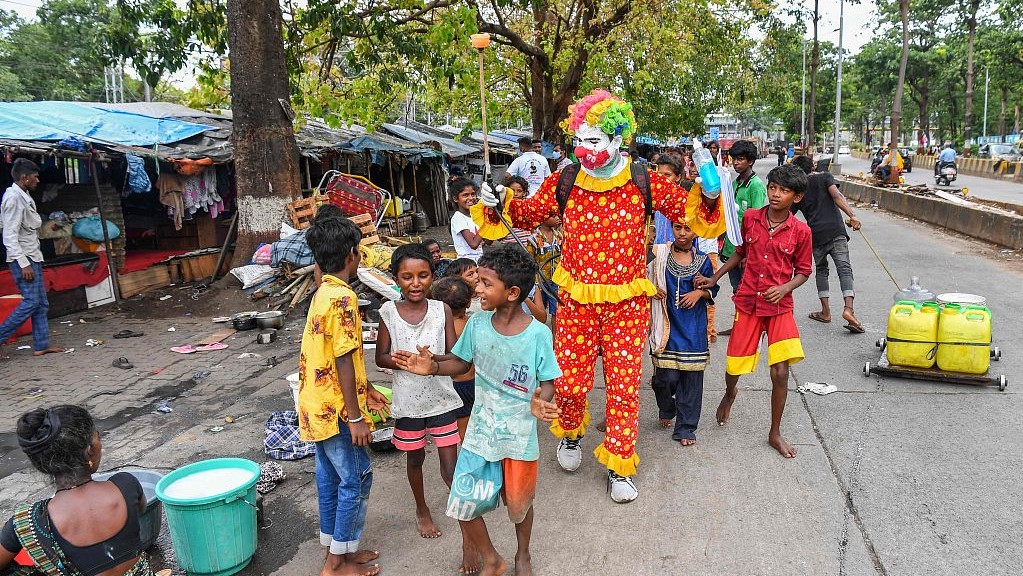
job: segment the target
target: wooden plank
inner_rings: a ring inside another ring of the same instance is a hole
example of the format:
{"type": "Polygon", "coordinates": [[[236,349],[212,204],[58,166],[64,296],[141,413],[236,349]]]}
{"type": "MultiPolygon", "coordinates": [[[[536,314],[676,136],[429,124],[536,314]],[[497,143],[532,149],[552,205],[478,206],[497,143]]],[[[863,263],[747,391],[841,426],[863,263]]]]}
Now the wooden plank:
{"type": "Polygon", "coordinates": [[[216,331],[204,338],[194,343],[197,346],[208,345],[213,343],[220,342],[235,334],[237,331],[232,328],[224,328],[216,331]]]}
{"type": "Polygon", "coordinates": [[[364,237],[360,243],[360,246],[364,246],[380,242],[380,237],[375,234],[370,236],[364,237]]]}
{"type": "Polygon", "coordinates": [[[197,214],[195,220],[198,239],[198,248],[207,248],[218,247],[222,244],[218,241],[217,232],[217,221],[207,215],[197,214]]]}

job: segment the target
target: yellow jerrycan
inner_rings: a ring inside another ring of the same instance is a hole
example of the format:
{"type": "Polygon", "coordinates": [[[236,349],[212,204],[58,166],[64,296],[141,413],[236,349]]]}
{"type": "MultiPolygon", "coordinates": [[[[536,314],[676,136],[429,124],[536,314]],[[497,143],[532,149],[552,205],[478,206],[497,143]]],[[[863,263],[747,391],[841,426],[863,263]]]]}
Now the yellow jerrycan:
{"type": "Polygon", "coordinates": [[[891,308],[888,321],[886,345],[886,355],[890,364],[907,367],[930,368],[935,365],[935,349],[938,335],[939,311],[937,304],[931,302],[921,303],[906,301],[900,301],[891,308]]]}
{"type": "Polygon", "coordinates": [[[992,327],[990,309],[980,306],[962,306],[955,304],[946,304],[941,311],[937,339],[939,343],[936,360],[941,370],[973,374],[984,374],[989,370],[992,327]]]}

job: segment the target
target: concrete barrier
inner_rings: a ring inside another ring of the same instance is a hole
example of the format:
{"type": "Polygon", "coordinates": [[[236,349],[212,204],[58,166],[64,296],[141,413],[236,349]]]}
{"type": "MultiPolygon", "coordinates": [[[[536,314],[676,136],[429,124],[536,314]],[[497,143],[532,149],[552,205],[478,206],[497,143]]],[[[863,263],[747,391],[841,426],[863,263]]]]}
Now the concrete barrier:
{"type": "Polygon", "coordinates": [[[1006,214],[1001,214],[948,202],[935,197],[921,196],[902,192],[896,189],[877,187],[842,179],[840,188],[844,195],[849,199],[865,203],[875,203],[881,208],[891,212],[925,222],[978,239],[1014,249],[1023,249],[1023,217],[1006,214]]]}
{"type": "MultiPolygon", "coordinates": [[[[1000,162],[996,171],[995,166],[996,162],[990,159],[985,159],[974,157],[966,158],[957,156],[957,166],[960,174],[982,177],[1000,180],[1011,179],[1015,182],[1023,181],[1023,163],[1019,162],[1012,163],[1006,162],[1000,162]]],[[[913,159],[913,168],[928,169],[932,171],[937,156],[914,154],[913,159]]]]}

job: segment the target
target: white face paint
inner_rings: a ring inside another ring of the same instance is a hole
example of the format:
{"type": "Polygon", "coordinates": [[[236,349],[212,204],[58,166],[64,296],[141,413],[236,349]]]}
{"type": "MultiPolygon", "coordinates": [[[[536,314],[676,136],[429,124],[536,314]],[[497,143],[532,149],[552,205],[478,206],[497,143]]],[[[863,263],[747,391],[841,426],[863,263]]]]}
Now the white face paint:
{"type": "Polygon", "coordinates": [[[622,141],[622,136],[612,137],[601,130],[584,122],[576,131],[574,139],[574,144],[576,155],[582,162],[585,168],[595,170],[617,161],[622,141]],[[588,155],[597,162],[589,165],[585,159],[588,155]],[[605,150],[607,154],[602,154],[605,150]]]}

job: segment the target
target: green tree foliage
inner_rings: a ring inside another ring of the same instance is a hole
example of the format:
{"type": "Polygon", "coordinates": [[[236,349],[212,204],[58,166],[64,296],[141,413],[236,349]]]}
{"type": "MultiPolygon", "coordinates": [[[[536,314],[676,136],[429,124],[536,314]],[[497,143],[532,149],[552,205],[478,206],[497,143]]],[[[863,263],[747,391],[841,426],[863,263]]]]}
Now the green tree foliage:
{"type": "MultiPolygon", "coordinates": [[[[35,20],[26,21],[9,12],[0,12],[0,100],[51,100],[104,101],[104,68],[117,65],[120,58],[130,58],[128,62],[149,78],[150,86],[158,86],[167,67],[153,68],[151,64],[170,57],[176,49],[178,54],[185,53],[169,41],[174,35],[156,27],[154,34],[143,34],[107,0],[45,0],[37,11],[35,20]]],[[[131,100],[141,100],[145,89],[139,80],[124,76],[125,98],[131,100]]],[[[158,5],[167,3],[149,0],[149,17],[171,18],[158,5]]],[[[157,90],[170,98],[176,97],[173,90],[164,85],[157,90]]]]}
{"type": "MultiPolygon", "coordinates": [[[[569,104],[592,87],[607,87],[634,101],[646,132],[663,135],[702,130],[702,117],[731,95],[743,69],[741,56],[750,53],[755,43],[747,39],[750,25],[767,15],[772,6],[763,0],[745,0],[729,3],[718,0],[653,0],[649,2],[580,0],[395,0],[367,3],[310,0],[302,3],[282,2],[285,41],[294,107],[333,122],[356,122],[370,127],[395,117],[412,100],[419,110],[471,121],[479,116],[478,53],[469,46],[469,35],[482,30],[492,35],[493,45],[484,52],[488,115],[497,124],[528,121],[537,133],[556,138],[569,104]]],[[[173,0],[119,0],[122,17],[141,28],[165,26],[177,38],[166,45],[193,47],[204,45],[214,57],[200,78],[199,100],[217,100],[224,87],[216,58],[224,55],[222,0],[189,0],[188,17],[176,22],[146,17],[146,4],[173,4],[173,0]]],[[[164,57],[163,70],[175,70],[183,62],[164,57]]]]}
{"type": "MultiPolygon", "coordinates": [[[[969,32],[968,17],[973,7],[971,0],[909,0],[908,52],[903,107],[907,121],[903,123],[900,139],[905,142],[916,141],[923,132],[932,143],[949,139],[961,146],[967,135],[967,83],[969,56],[969,32]]],[[[984,71],[990,72],[988,136],[1013,133],[1018,108],[1023,100],[1023,0],[984,0],[979,5],[975,43],[976,65],[976,84],[970,109],[972,117],[972,137],[981,135],[983,123],[984,71]]],[[[848,78],[844,78],[845,93],[852,94],[850,101],[843,103],[844,112],[861,135],[871,127],[878,138],[878,129],[889,114],[898,84],[898,48],[901,41],[901,28],[898,0],[881,0],[878,35],[852,58],[848,78]]]]}

